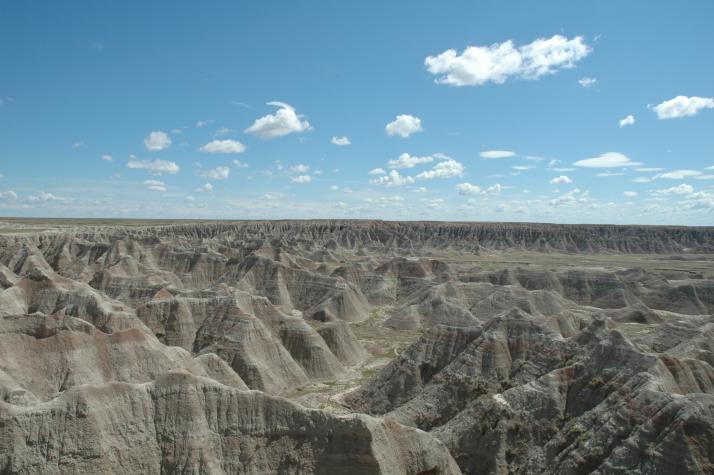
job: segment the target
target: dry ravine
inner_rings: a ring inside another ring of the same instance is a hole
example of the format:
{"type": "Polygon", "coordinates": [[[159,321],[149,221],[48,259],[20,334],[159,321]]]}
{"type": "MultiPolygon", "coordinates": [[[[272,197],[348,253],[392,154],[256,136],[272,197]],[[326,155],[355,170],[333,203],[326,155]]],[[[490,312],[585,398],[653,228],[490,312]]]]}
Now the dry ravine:
{"type": "Polygon", "coordinates": [[[714,473],[714,228],[477,223],[349,221],[143,222],[0,219],[0,473],[39,474],[112,473],[447,474],[714,473]]]}

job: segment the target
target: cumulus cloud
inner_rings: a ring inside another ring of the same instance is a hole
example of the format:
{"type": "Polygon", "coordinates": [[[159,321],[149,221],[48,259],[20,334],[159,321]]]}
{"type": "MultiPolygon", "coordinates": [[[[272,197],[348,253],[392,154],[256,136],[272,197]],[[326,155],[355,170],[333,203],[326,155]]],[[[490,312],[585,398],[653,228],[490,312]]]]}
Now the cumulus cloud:
{"type": "Polygon", "coordinates": [[[689,97],[680,95],[652,107],[660,120],[693,116],[697,115],[701,110],[714,108],[714,98],[693,96],[689,97]]]}
{"type": "Polygon", "coordinates": [[[578,80],[578,82],[582,88],[590,88],[595,86],[597,82],[596,78],[585,77],[578,80]]]}
{"type": "Polygon", "coordinates": [[[108,154],[101,155],[101,160],[109,162],[113,161],[113,157],[112,156],[108,154]]]}
{"type": "Polygon", "coordinates": [[[142,169],[147,170],[151,175],[171,174],[175,174],[180,171],[180,167],[174,162],[160,159],[150,160],[139,160],[132,155],[127,163],[127,168],[134,169],[142,169]]]}
{"type": "Polygon", "coordinates": [[[232,162],[235,167],[238,168],[248,168],[249,165],[240,161],[241,160],[233,160],[232,162]]]}
{"type": "Polygon", "coordinates": [[[637,196],[637,192],[633,191],[624,191],[623,194],[624,196],[629,198],[633,198],[637,196]]]}
{"type": "Polygon", "coordinates": [[[148,189],[154,191],[164,192],[167,190],[164,182],[163,181],[155,180],[144,180],[143,185],[148,189]]]}
{"type": "Polygon", "coordinates": [[[309,175],[300,175],[292,177],[290,179],[291,182],[296,183],[302,184],[309,183],[312,181],[312,177],[309,175]]]}
{"type": "Polygon", "coordinates": [[[477,185],[466,182],[455,185],[455,189],[462,195],[476,195],[481,193],[481,188],[477,185]]]}
{"type": "Polygon", "coordinates": [[[220,166],[206,172],[204,177],[215,180],[220,180],[227,179],[230,174],[230,169],[224,166],[220,166]]]}
{"type": "Polygon", "coordinates": [[[635,117],[632,115],[627,115],[627,116],[619,121],[619,127],[622,128],[626,126],[633,125],[635,122],[635,117]]]}
{"type": "Polygon", "coordinates": [[[457,177],[462,175],[465,168],[460,162],[452,159],[447,159],[436,164],[431,170],[420,173],[415,178],[422,179],[447,178],[457,177]]]}
{"type": "Polygon", "coordinates": [[[234,140],[227,139],[225,140],[214,140],[200,147],[199,151],[207,153],[234,154],[243,153],[246,148],[242,143],[234,140]]]}
{"type": "Polygon", "coordinates": [[[309,171],[310,167],[308,165],[302,164],[298,164],[290,167],[290,171],[294,173],[301,173],[303,174],[309,171]]]}
{"type": "Polygon", "coordinates": [[[201,192],[212,192],[214,188],[212,184],[210,183],[206,183],[200,187],[196,189],[196,191],[201,192]]]}
{"type": "Polygon", "coordinates": [[[375,179],[370,180],[370,184],[385,186],[390,187],[397,187],[415,183],[413,182],[416,180],[410,176],[404,176],[400,175],[398,171],[392,169],[388,174],[375,179]]]}
{"type": "Polygon", "coordinates": [[[34,204],[43,203],[53,201],[64,201],[65,198],[57,196],[51,193],[41,191],[38,195],[28,196],[28,202],[34,204]]]}
{"type": "Polygon", "coordinates": [[[525,79],[537,79],[545,75],[554,73],[561,69],[569,69],[574,67],[576,63],[586,57],[592,50],[579,35],[571,40],[557,34],[548,39],[539,39],[517,48],[511,40],[486,46],[469,46],[459,55],[455,49],[449,49],[436,56],[430,56],[425,59],[425,66],[430,73],[437,76],[436,83],[457,86],[483,85],[488,82],[501,84],[511,77],[525,79]]]}
{"type": "Polygon", "coordinates": [[[144,140],[144,145],[147,150],[152,151],[160,151],[170,147],[172,141],[170,137],[166,132],[160,131],[152,131],[144,140]]]}
{"type": "Polygon", "coordinates": [[[393,169],[397,169],[412,168],[420,164],[431,163],[435,158],[431,156],[419,157],[415,156],[411,156],[407,153],[403,153],[397,159],[393,159],[388,161],[388,166],[393,169]]]}
{"type": "Polygon", "coordinates": [[[681,170],[676,170],[659,174],[655,176],[655,178],[674,179],[678,179],[676,180],[702,175],[702,173],[695,170],[690,170],[685,169],[681,170]]]}
{"type": "Polygon", "coordinates": [[[563,175],[561,175],[550,180],[549,184],[557,185],[564,184],[568,184],[573,182],[573,180],[567,176],[563,175]]]}
{"type": "Polygon", "coordinates": [[[490,150],[488,151],[484,151],[479,154],[481,158],[488,159],[499,159],[512,157],[516,155],[516,153],[512,151],[498,150],[490,150]]]}
{"type": "Polygon", "coordinates": [[[293,107],[286,103],[273,101],[266,104],[279,108],[274,114],[268,114],[256,120],[245,132],[255,135],[265,140],[287,135],[293,133],[303,132],[311,129],[311,126],[307,120],[303,120],[303,116],[298,114],[293,107]]]}
{"type": "Polygon", "coordinates": [[[580,167],[593,168],[611,168],[637,166],[642,165],[642,163],[630,161],[630,158],[623,154],[618,152],[607,152],[598,156],[577,161],[573,165],[580,167]]]}
{"type": "Polygon", "coordinates": [[[389,123],[385,126],[385,130],[388,135],[393,136],[397,135],[406,138],[412,134],[423,130],[421,124],[421,119],[417,117],[407,114],[397,115],[395,120],[389,123]]]}
{"type": "Polygon", "coordinates": [[[5,190],[7,191],[0,192],[0,200],[13,201],[18,199],[18,195],[12,190],[5,190]]]}
{"type": "Polygon", "coordinates": [[[382,168],[378,168],[380,167],[372,169],[368,173],[371,175],[382,175],[386,174],[386,171],[382,168]]]}
{"type": "Polygon", "coordinates": [[[331,139],[331,143],[338,146],[344,146],[351,145],[351,143],[348,137],[344,136],[340,137],[334,136],[331,139]]]}
{"type": "Polygon", "coordinates": [[[694,193],[694,189],[691,185],[683,183],[677,186],[666,189],[656,190],[655,193],[662,195],[689,195],[694,193]]]}
{"type": "Polygon", "coordinates": [[[498,194],[503,190],[503,186],[498,183],[484,189],[481,188],[477,185],[466,182],[455,185],[455,188],[460,194],[466,196],[475,195],[498,194]]]}

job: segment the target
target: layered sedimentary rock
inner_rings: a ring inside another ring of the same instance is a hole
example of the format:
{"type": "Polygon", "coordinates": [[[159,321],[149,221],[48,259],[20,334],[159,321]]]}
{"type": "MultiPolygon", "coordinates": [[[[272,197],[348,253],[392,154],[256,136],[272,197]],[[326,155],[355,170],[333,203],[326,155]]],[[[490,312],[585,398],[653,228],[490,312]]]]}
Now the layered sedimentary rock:
{"type": "Polygon", "coordinates": [[[19,230],[0,235],[0,473],[95,473],[100,466],[113,473],[475,473],[706,473],[714,469],[714,228],[474,223],[411,223],[368,221],[184,223],[172,226],[52,223],[33,233],[31,222],[11,222],[3,228],[19,230]],[[307,409],[283,396],[326,410],[307,409]]]}

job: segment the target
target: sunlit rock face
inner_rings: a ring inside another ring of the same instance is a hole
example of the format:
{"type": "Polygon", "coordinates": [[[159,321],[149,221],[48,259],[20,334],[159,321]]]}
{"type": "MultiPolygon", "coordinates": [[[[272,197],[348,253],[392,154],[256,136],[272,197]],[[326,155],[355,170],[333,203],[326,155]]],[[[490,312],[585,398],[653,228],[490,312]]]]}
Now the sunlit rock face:
{"type": "Polygon", "coordinates": [[[0,473],[96,473],[100,466],[116,473],[567,473],[708,473],[714,461],[714,228],[339,221],[260,222],[189,223],[172,226],[55,224],[33,231],[33,223],[10,223],[0,238],[0,473]]]}

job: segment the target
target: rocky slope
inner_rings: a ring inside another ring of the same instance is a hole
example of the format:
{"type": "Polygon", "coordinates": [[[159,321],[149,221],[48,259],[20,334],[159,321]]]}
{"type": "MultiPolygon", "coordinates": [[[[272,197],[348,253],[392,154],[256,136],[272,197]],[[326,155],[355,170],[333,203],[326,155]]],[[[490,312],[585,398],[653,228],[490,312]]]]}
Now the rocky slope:
{"type": "Polygon", "coordinates": [[[353,221],[185,223],[169,226],[47,222],[2,222],[0,240],[0,473],[91,473],[101,466],[114,473],[498,473],[669,473],[677,469],[700,474],[714,469],[714,255],[714,228],[590,226],[353,221]]]}

